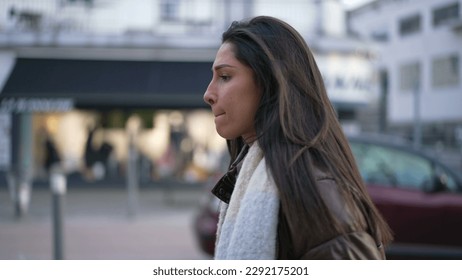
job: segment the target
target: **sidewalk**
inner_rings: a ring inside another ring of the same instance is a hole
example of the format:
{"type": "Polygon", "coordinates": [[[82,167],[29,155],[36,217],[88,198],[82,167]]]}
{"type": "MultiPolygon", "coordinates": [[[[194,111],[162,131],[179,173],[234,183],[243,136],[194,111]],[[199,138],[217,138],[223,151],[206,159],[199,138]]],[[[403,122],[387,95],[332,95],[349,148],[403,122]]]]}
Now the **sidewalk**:
{"type": "MultiPolygon", "coordinates": [[[[209,257],[201,252],[195,240],[192,224],[198,205],[205,194],[199,189],[175,189],[168,193],[164,190],[157,188],[140,188],[136,215],[130,215],[127,192],[124,188],[75,188],[70,188],[63,199],[64,226],[63,234],[64,246],[64,259],[174,259],[208,259],[209,257]]],[[[28,215],[20,219],[15,218],[12,204],[6,188],[0,188],[0,259],[53,259],[52,195],[47,188],[34,189],[28,215]]]]}

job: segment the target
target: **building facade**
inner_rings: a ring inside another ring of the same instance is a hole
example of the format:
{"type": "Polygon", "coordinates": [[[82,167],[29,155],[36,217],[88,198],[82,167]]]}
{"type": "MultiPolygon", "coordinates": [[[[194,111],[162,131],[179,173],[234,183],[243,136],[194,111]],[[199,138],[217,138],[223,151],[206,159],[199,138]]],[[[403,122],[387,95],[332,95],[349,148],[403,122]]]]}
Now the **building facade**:
{"type": "MultiPolygon", "coordinates": [[[[21,146],[13,149],[12,163],[5,159],[0,165],[4,170],[15,169],[18,177],[34,178],[46,175],[42,145],[44,139],[50,133],[61,156],[66,173],[81,172],[90,179],[106,174],[124,174],[130,159],[130,146],[136,145],[140,164],[148,170],[147,180],[164,176],[178,175],[183,180],[201,180],[219,169],[220,157],[226,149],[224,141],[218,137],[214,130],[213,118],[202,98],[211,75],[210,70],[223,30],[234,20],[259,15],[271,15],[285,20],[298,29],[313,50],[326,83],[328,93],[346,129],[356,131],[361,129],[356,119],[356,111],[377,98],[370,47],[348,34],[345,23],[345,12],[339,0],[314,1],[310,0],[288,0],[283,2],[275,0],[75,0],[3,0],[0,6],[0,40],[0,110],[6,127],[13,127],[12,136],[23,140],[21,146]],[[89,128],[98,128],[90,142],[97,150],[109,143],[113,150],[112,161],[102,173],[100,168],[91,171],[82,168],[87,160],[89,128]]],[[[15,141],[5,141],[3,148],[14,145],[15,141]]]]}
{"type": "Polygon", "coordinates": [[[377,45],[376,70],[381,80],[379,92],[381,104],[386,120],[385,130],[414,140],[417,145],[443,146],[447,148],[462,149],[462,73],[461,69],[462,49],[462,0],[423,0],[419,1],[399,0],[377,0],[349,12],[348,17],[349,28],[361,38],[377,45]]]}

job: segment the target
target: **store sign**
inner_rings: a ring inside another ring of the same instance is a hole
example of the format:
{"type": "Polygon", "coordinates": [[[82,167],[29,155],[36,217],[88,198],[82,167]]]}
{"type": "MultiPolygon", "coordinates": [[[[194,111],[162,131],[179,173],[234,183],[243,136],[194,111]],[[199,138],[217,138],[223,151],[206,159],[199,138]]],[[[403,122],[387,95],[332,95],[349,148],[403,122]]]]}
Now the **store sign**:
{"type": "Polygon", "coordinates": [[[364,58],[353,55],[327,54],[318,57],[318,63],[323,76],[324,82],[330,99],[334,102],[338,102],[356,104],[360,103],[367,104],[370,100],[370,98],[374,91],[373,66],[371,62],[364,58]]]}
{"type": "Polygon", "coordinates": [[[10,167],[11,163],[11,153],[12,149],[11,140],[11,128],[12,124],[11,115],[8,113],[0,112],[0,170],[6,170],[10,167]]]}
{"type": "Polygon", "coordinates": [[[334,91],[364,91],[366,92],[371,90],[372,86],[371,81],[367,77],[355,76],[350,76],[339,74],[332,76],[324,76],[325,87],[332,89],[334,91]]]}
{"type": "Polygon", "coordinates": [[[6,98],[0,101],[0,111],[7,112],[25,113],[28,112],[64,112],[72,110],[74,107],[74,102],[72,99],[64,98],[6,98]]]}

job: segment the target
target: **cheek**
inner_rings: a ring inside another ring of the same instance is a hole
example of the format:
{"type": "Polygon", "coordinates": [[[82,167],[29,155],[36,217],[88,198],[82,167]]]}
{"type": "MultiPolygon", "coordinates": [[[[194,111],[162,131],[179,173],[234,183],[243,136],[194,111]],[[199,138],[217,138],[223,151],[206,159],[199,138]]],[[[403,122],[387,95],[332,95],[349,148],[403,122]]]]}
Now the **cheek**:
{"type": "Polygon", "coordinates": [[[240,123],[241,127],[245,127],[246,129],[253,128],[254,123],[256,114],[258,107],[258,100],[246,100],[245,103],[247,104],[242,104],[243,102],[236,108],[238,108],[234,113],[233,117],[240,123]]]}
{"type": "Polygon", "coordinates": [[[252,104],[248,107],[250,107],[250,111],[252,112],[253,116],[255,116],[260,104],[261,98],[261,93],[255,89],[254,94],[251,100],[249,100],[249,103],[252,104]]]}

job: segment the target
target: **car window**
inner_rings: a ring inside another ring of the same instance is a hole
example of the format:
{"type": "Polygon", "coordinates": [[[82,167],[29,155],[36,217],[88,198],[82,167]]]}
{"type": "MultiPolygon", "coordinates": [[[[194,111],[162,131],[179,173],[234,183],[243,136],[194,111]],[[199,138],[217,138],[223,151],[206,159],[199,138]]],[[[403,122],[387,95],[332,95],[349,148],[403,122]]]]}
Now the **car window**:
{"type": "Polygon", "coordinates": [[[431,162],[425,158],[419,156],[408,152],[393,148],[364,143],[357,143],[351,142],[351,147],[357,162],[359,169],[364,181],[368,183],[378,184],[386,186],[423,190],[427,189],[432,186],[434,176],[431,162]]]}

